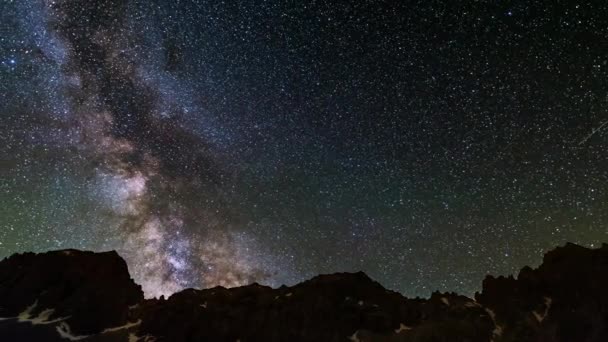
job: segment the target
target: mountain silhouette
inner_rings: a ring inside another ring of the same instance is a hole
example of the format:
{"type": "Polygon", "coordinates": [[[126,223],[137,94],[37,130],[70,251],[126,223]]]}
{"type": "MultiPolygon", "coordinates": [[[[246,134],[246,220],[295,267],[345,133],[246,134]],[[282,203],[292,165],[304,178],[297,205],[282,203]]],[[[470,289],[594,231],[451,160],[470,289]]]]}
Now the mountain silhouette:
{"type": "Polygon", "coordinates": [[[516,277],[486,277],[474,299],[453,293],[433,293],[429,299],[409,299],[396,292],[388,290],[362,272],[321,275],[291,287],[284,286],[275,289],[257,284],[228,289],[221,287],[199,290],[187,289],[165,298],[145,300],[140,286],[131,279],[125,261],[115,252],[96,253],[74,250],[16,254],[0,261],[0,341],[171,341],[472,341],[608,341],[608,245],[591,249],[569,243],[547,253],[538,269],[524,267],[516,277]]]}

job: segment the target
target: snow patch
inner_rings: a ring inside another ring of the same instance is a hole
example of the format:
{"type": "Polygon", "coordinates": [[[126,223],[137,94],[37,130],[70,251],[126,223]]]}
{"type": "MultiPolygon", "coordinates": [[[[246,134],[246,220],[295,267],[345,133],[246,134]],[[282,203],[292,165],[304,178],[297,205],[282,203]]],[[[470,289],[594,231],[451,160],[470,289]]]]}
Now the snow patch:
{"type": "Polygon", "coordinates": [[[77,341],[82,340],[89,337],[88,335],[82,335],[76,336],[72,334],[71,329],[67,323],[63,322],[56,327],[57,332],[60,336],[71,341],[77,341]]]}
{"type": "Polygon", "coordinates": [[[447,299],[449,298],[443,297],[442,296],[441,300],[445,305],[449,306],[450,304],[449,300],[447,299]]]}
{"type": "Polygon", "coordinates": [[[152,342],[156,341],[156,338],[152,336],[147,335],[140,337],[136,336],[134,333],[130,333],[128,337],[128,342],[152,342]]]}
{"type": "Polygon", "coordinates": [[[473,301],[465,303],[465,307],[471,308],[476,307],[480,307],[481,305],[479,303],[473,301]]]}
{"type": "Polygon", "coordinates": [[[115,327],[109,328],[104,329],[101,333],[103,334],[106,333],[115,332],[117,331],[129,329],[133,327],[138,326],[141,324],[141,320],[139,320],[135,322],[129,322],[126,324],[122,326],[115,327]]]}
{"type": "Polygon", "coordinates": [[[46,325],[56,323],[63,321],[70,317],[65,317],[59,318],[52,320],[48,320],[54,312],[54,309],[46,309],[41,312],[36,316],[32,317],[33,310],[37,307],[38,301],[36,300],[33,304],[29,306],[22,312],[16,317],[18,322],[22,323],[25,322],[29,322],[33,325],[46,325]]]}
{"type": "Polygon", "coordinates": [[[541,313],[535,312],[537,311],[532,311],[533,314],[538,322],[539,323],[541,323],[546,317],[551,307],[552,301],[552,299],[548,297],[544,297],[544,302],[545,308],[543,312],[541,313]]]}
{"type": "Polygon", "coordinates": [[[360,300],[359,302],[358,300],[358,305],[361,306],[365,305],[364,304],[364,301],[360,300]]]}
{"type": "Polygon", "coordinates": [[[288,292],[285,296],[285,297],[289,297],[293,295],[292,294],[291,291],[289,294],[288,292]]]}
{"type": "Polygon", "coordinates": [[[204,302],[204,303],[200,305],[200,307],[207,308],[207,302],[204,302]]]}
{"type": "Polygon", "coordinates": [[[412,328],[403,324],[404,323],[400,323],[400,324],[399,328],[395,330],[395,333],[399,334],[400,333],[404,331],[411,330],[412,328]]]}
{"type": "Polygon", "coordinates": [[[50,316],[54,313],[54,309],[47,309],[43,311],[37,316],[29,320],[33,325],[45,325],[57,323],[63,321],[70,317],[63,317],[57,318],[53,320],[49,320],[50,316]]]}
{"type": "MultiPolygon", "coordinates": [[[[495,328],[492,333],[493,333],[493,337],[498,337],[502,336],[503,330],[502,326],[498,325],[496,321],[496,316],[494,312],[490,309],[489,308],[485,308],[486,312],[488,313],[492,320],[495,326],[495,328]]],[[[494,341],[493,339],[490,341],[494,341]]]]}
{"type": "Polygon", "coordinates": [[[25,322],[30,320],[31,315],[32,311],[36,308],[38,301],[36,300],[33,304],[27,307],[26,308],[26,309],[17,316],[18,322],[25,322]]]}
{"type": "Polygon", "coordinates": [[[354,334],[348,337],[350,341],[357,342],[361,342],[361,341],[358,336],[359,331],[358,330],[354,332],[354,334]]]}

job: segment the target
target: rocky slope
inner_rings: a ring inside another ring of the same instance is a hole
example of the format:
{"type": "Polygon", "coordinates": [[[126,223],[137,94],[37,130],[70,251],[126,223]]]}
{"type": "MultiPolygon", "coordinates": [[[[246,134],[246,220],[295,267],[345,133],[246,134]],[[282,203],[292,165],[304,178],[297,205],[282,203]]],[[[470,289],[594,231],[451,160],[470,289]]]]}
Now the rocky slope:
{"type": "Polygon", "coordinates": [[[593,250],[568,243],[546,254],[542,265],[535,270],[525,266],[517,277],[486,277],[482,291],[472,299],[452,293],[435,293],[428,299],[408,299],[395,292],[387,290],[361,272],[322,275],[294,286],[274,289],[256,284],[229,289],[219,287],[202,290],[185,290],[165,299],[144,300],[141,288],[130,279],[126,264],[115,252],[97,253],[67,250],[38,254],[28,253],[14,255],[0,262],[0,341],[256,341],[595,341],[608,341],[608,244],[593,250]]]}

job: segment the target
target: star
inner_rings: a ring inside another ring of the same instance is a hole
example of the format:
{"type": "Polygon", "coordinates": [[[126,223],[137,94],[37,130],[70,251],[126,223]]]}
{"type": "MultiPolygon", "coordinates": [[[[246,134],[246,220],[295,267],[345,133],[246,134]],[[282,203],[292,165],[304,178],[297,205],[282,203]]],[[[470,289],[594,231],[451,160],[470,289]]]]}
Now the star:
{"type": "Polygon", "coordinates": [[[69,248],[118,251],[149,297],[167,295],[188,287],[237,286],[253,282],[275,286],[294,284],[320,273],[362,270],[387,287],[409,296],[426,296],[436,290],[473,294],[487,273],[506,274],[540,262],[545,251],[567,241],[594,247],[606,241],[608,118],[605,111],[608,73],[600,43],[608,33],[607,10],[596,4],[579,5],[566,2],[527,2],[512,6],[471,1],[375,4],[314,2],[204,3],[197,1],[69,0],[4,2],[0,23],[6,33],[0,40],[0,148],[2,175],[0,182],[0,258],[17,252],[69,248]]]}

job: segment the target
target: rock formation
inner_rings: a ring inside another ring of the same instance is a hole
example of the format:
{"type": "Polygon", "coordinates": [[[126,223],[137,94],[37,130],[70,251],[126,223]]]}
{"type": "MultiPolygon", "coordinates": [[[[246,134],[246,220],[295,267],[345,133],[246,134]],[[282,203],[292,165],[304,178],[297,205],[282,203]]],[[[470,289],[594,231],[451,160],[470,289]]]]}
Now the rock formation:
{"type": "Polygon", "coordinates": [[[233,341],[538,341],[608,341],[608,244],[594,250],[569,244],[547,253],[541,266],[536,269],[524,267],[517,277],[486,277],[481,291],[472,299],[452,293],[433,293],[429,299],[408,299],[396,292],[387,290],[362,272],[321,275],[291,287],[272,288],[256,284],[230,289],[219,287],[201,290],[187,289],[164,299],[144,299],[141,289],[130,277],[125,262],[115,252],[97,253],[70,250],[56,251],[38,254],[28,253],[14,255],[0,262],[0,341],[7,341],[233,341]]]}

